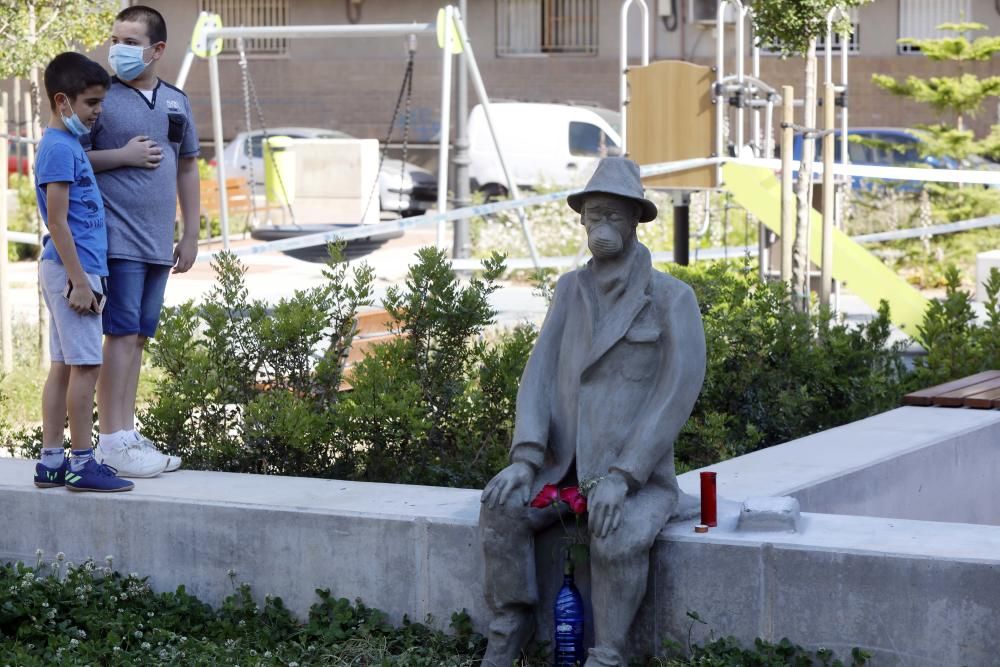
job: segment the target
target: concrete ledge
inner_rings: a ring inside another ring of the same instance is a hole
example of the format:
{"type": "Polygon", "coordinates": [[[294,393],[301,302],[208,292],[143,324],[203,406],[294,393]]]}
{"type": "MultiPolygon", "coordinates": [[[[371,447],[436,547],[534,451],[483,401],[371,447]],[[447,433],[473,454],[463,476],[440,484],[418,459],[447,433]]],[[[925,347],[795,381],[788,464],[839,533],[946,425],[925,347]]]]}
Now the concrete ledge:
{"type": "MultiPolygon", "coordinates": [[[[710,623],[695,628],[695,640],[731,634],[747,642],[758,636],[775,641],[786,636],[805,646],[833,648],[842,658],[855,644],[873,652],[878,665],[991,664],[1000,652],[1000,636],[993,629],[1000,610],[1000,525],[987,525],[998,513],[993,490],[985,486],[1000,448],[1000,412],[905,408],[711,467],[718,472],[720,494],[738,502],[720,502],[719,526],[702,535],[692,532],[697,518],[668,524],[654,547],[647,597],[636,623],[636,652],[655,652],[667,637],[685,642],[694,610],[710,623]],[[737,533],[740,500],[764,495],[796,497],[804,508],[798,533],[737,533]],[[949,513],[984,518],[981,524],[816,513],[816,509],[873,505],[886,511],[922,511],[949,497],[949,513]],[[954,482],[972,479],[973,489],[955,488],[954,482]]],[[[0,459],[0,560],[34,561],[37,547],[50,557],[61,550],[73,561],[114,555],[116,568],[148,575],[155,589],[172,589],[181,584],[209,603],[218,603],[231,589],[226,571],[235,568],[241,581],[250,581],[257,596],[280,595],[294,612],[304,615],[319,587],[385,610],[393,620],[434,616],[443,627],[454,610],[467,609],[480,630],[487,615],[481,592],[482,560],[477,531],[479,491],[472,490],[184,471],[138,482],[133,493],[104,496],[35,489],[30,483],[33,462],[0,459]]],[[[541,599],[552,600],[561,580],[547,557],[558,533],[548,533],[539,539],[541,599]]],[[[697,490],[696,472],[680,477],[683,488],[697,490]]],[[[578,581],[586,596],[590,583],[584,572],[578,581]]]]}

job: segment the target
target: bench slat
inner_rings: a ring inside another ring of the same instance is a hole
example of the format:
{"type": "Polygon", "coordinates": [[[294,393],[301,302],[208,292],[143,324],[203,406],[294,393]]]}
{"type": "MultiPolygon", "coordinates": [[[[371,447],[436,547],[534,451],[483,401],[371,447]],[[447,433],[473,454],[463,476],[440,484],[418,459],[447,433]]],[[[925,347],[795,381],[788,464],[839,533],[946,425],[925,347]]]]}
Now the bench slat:
{"type": "Polygon", "coordinates": [[[933,405],[934,397],[946,393],[975,385],[984,381],[1000,378],[1000,371],[991,370],[982,372],[946,383],[906,394],[903,400],[904,405],[925,406],[933,405]]]}
{"type": "Polygon", "coordinates": [[[938,406],[947,407],[961,407],[967,397],[973,396],[977,394],[995,389],[1000,389],[1000,377],[990,379],[948,392],[940,393],[933,398],[933,404],[938,406]]]}

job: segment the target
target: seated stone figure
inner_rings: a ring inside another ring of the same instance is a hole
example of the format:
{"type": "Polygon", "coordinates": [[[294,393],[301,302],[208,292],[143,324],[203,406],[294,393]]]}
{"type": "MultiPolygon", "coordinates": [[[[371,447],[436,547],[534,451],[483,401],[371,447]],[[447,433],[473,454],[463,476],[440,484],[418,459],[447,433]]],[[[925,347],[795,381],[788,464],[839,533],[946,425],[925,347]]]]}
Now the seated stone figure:
{"type": "Polygon", "coordinates": [[[510,667],[534,631],[534,606],[539,603],[534,560],[534,534],[556,520],[556,513],[539,511],[526,505],[544,485],[599,479],[588,497],[591,582],[595,646],[590,650],[586,667],[627,665],[626,637],[646,590],[650,551],[655,538],[677,507],[679,495],[674,466],[674,441],[689,416],[702,385],[706,364],[704,335],[699,309],[691,287],[653,268],[649,250],[636,240],[637,223],[656,219],[657,209],[645,196],[636,163],[622,157],[603,158],[586,188],[567,197],[569,206],[580,214],[593,258],[585,267],[562,276],[520,383],[510,465],[495,476],[484,489],[479,523],[486,567],[484,591],[493,614],[483,667],[510,667]]]}

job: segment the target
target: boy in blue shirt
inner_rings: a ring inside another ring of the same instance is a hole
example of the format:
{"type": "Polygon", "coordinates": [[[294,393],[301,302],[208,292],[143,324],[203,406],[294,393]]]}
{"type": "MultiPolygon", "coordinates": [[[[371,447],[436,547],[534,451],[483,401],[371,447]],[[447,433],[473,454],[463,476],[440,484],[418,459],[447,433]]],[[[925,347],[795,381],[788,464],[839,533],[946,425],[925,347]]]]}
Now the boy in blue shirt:
{"type": "Polygon", "coordinates": [[[107,243],[104,210],[93,171],[79,141],[99,117],[110,82],[107,74],[100,65],[77,53],[64,53],[54,57],[45,70],[44,81],[52,115],[38,148],[34,174],[39,211],[48,231],[39,263],[39,278],[50,317],[50,349],[52,362],[42,395],[43,442],[41,459],[36,465],[34,484],[42,488],[64,486],[73,491],[119,492],[132,490],[133,484],[117,477],[113,469],[94,460],[91,437],[95,388],[102,362],[101,313],[106,293],[107,243]],[[64,426],[68,414],[73,457],[66,459],[63,446],[64,426]]]}
{"type": "Polygon", "coordinates": [[[197,165],[199,145],[191,108],[185,93],[157,78],[156,67],[166,48],[166,24],[158,11],[138,4],[121,10],[112,28],[109,62],[115,72],[102,115],[91,132],[89,154],[107,210],[110,302],[104,312],[104,364],[97,390],[100,421],[99,460],[116,468],[123,477],[150,477],[180,468],[180,457],[162,455],[153,443],[135,430],[135,404],[144,345],[156,332],[168,274],[188,271],[196,258],[199,223],[199,177],[197,165]],[[184,225],[180,241],[174,246],[175,214],[179,200],[184,225]]]}

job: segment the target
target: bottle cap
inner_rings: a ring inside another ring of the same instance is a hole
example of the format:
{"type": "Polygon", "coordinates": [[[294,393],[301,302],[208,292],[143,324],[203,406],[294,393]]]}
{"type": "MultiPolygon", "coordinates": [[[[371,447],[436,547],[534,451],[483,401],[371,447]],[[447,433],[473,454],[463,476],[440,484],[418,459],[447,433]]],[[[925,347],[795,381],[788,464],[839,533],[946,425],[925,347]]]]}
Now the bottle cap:
{"type": "Polygon", "coordinates": [[[694,529],[696,533],[707,533],[709,529],[709,526],[705,524],[697,524],[694,529]]]}

